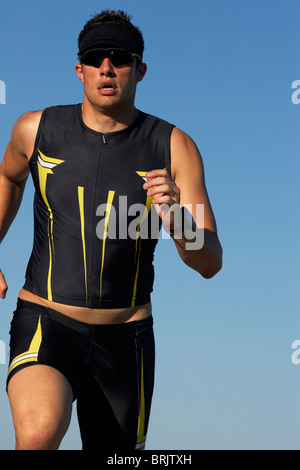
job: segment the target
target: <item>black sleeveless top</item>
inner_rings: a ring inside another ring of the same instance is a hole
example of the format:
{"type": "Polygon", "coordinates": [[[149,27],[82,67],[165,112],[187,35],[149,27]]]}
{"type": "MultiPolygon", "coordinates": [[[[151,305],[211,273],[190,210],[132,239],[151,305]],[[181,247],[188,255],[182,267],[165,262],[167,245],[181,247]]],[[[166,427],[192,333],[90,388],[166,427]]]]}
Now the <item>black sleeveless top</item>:
{"type": "Polygon", "coordinates": [[[119,308],[145,304],[149,302],[154,280],[153,258],[160,225],[155,209],[142,186],[147,171],[166,168],[170,172],[170,136],[174,126],[153,116],[140,112],[136,120],[124,130],[102,134],[87,127],[82,120],[81,104],[51,107],[44,110],[36,138],[34,151],[29,163],[35,188],[34,211],[34,241],[32,253],[27,268],[24,288],[31,292],[49,300],[70,305],[94,308],[119,308]]]}

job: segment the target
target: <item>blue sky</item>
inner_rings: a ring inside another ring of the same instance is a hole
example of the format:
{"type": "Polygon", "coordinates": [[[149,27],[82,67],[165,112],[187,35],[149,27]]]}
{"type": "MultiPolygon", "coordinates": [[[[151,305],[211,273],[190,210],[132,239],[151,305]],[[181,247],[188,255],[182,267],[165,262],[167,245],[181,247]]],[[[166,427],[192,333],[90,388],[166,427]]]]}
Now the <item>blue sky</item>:
{"type": "MultiPolygon", "coordinates": [[[[299,379],[300,365],[292,363],[292,342],[300,340],[299,289],[300,272],[299,257],[299,195],[300,105],[292,102],[292,83],[300,78],[300,4],[299,0],[128,0],[109,2],[69,0],[11,0],[1,3],[0,28],[1,57],[0,78],[6,85],[5,104],[0,104],[0,150],[3,155],[14,122],[22,113],[56,104],[79,103],[82,99],[82,87],[74,72],[77,51],[76,42],[79,31],[91,15],[104,8],[121,8],[133,15],[133,21],[142,29],[146,43],[145,56],[149,71],[138,89],[137,107],[171,122],[189,134],[196,142],[203,156],[207,185],[224,251],[224,267],[214,279],[205,280],[185,266],[179,258],[171,240],[160,240],[155,257],[156,274],[153,301],[157,350],[156,386],[149,430],[148,449],[299,449],[299,379]]],[[[7,299],[0,304],[0,450],[14,448],[14,435],[5,388],[6,365],[3,358],[4,346],[7,354],[9,325],[32,246],[32,185],[29,181],[20,211],[0,249],[1,266],[9,285],[7,299]]],[[[62,444],[61,449],[80,449],[80,443],[75,414],[70,428],[62,444]]]]}

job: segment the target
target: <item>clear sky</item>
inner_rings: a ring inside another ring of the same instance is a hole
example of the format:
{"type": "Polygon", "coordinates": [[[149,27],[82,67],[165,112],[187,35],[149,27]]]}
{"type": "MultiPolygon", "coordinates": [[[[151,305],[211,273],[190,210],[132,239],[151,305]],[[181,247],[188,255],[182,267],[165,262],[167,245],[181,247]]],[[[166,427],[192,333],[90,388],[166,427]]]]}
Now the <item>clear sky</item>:
{"type": "MultiPolygon", "coordinates": [[[[148,65],[147,75],[138,88],[137,107],[171,122],[189,134],[196,142],[203,156],[207,185],[224,251],[224,267],[214,279],[206,280],[186,267],[179,258],[171,240],[159,240],[155,258],[156,275],[153,299],[157,352],[156,386],[149,430],[148,449],[299,449],[300,364],[292,362],[292,343],[300,338],[299,284],[300,278],[299,251],[299,152],[300,94],[291,86],[300,76],[300,0],[119,0],[108,2],[73,0],[11,0],[0,2],[0,81],[0,113],[0,150],[3,155],[14,122],[24,112],[58,104],[80,103],[82,99],[82,87],[74,72],[78,33],[90,16],[104,8],[121,8],[133,15],[133,21],[143,30],[146,46],[144,58],[148,65]]],[[[14,448],[14,435],[5,388],[9,326],[32,246],[32,185],[29,181],[19,214],[0,248],[0,264],[9,285],[8,299],[0,302],[0,450],[14,448]]],[[[76,415],[62,444],[61,449],[81,449],[76,415]]]]}

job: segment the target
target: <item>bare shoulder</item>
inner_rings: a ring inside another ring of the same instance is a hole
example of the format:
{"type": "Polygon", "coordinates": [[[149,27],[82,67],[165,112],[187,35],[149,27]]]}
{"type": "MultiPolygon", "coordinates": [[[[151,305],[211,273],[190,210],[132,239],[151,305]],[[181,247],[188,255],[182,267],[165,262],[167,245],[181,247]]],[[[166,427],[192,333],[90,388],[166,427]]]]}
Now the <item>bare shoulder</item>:
{"type": "Polygon", "coordinates": [[[190,172],[203,173],[203,164],[201,155],[199,150],[197,146],[191,137],[187,134],[181,130],[175,127],[172,132],[171,137],[171,166],[172,176],[175,178],[179,171],[184,171],[185,168],[190,172]]]}
{"type": "MultiPolygon", "coordinates": [[[[204,228],[212,232],[217,233],[216,223],[210,202],[205,182],[204,167],[200,152],[192,138],[182,131],[176,128],[173,131],[171,138],[171,170],[172,176],[176,184],[180,189],[180,200],[182,205],[188,204],[192,204],[192,210],[194,219],[197,224],[197,212],[194,211],[198,204],[203,205],[204,209],[204,228]]],[[[203,223],[202,221],[199,226],[203,223]]]]}
{"type": "Polygon", "coordinates": [[[13,127],[11,135],[11,140],[10,142],[13,149],[19,153],[27,156],[28,160],[30,158],[33,151],[36,136],[43,111],[39,110],[37,111],[31,111],[24,114],[20,116],[13,127]]]}
{"type": "Polygon", "coordinates": [[[42,111],[35,111],[33,112],[25,113],[17,120],[12,130],[10,140],[6,148],[3,159],[0,165],[0,170],[1,174],[10,180],[18,183],[26,181],[26,179],[29,173],[29,167],[28,162],[33,152],[36,136],[42,113],[42,111]]]}

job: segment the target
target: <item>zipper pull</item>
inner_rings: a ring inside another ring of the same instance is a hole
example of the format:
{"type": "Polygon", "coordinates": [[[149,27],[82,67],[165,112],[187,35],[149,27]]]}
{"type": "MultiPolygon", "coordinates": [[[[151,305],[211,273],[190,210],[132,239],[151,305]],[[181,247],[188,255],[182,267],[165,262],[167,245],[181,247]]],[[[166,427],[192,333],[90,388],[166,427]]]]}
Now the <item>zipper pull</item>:
{"type": "Polygon", "coordinates": [[[104,134],[102,134],[102,140],[105,145],[107,144],[107,142],[104,134]]]}

